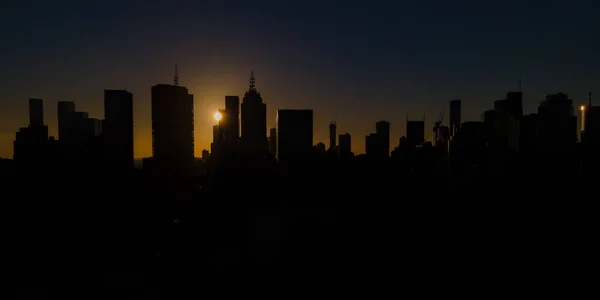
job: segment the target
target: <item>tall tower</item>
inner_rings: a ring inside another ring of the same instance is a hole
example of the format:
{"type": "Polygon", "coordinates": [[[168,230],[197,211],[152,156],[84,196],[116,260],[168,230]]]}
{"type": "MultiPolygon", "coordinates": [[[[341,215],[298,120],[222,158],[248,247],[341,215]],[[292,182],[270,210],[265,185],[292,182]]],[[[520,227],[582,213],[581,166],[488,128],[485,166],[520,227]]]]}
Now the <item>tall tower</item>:
{"type": "Polygon", "coordinates": [[[160,172],[165,175],[186,175],[190,171],[194,161],[194,102],[193,95],[188,93],[187,88],[180,86],[161,84],[151,87],[152,145],[153,157],[160,172]]]}
{"type": "Polygon", "coordinates": [[[336,147],[337,129],[336,122],[334,121],[329,124],[329,134],[330,144],[329,149],[332,151],[334,151],[336,147]]]}
{"type": "Polygon", "coordinates": [[[268,154],[267,127],[266,104],[264,103],[260,94],[256,89],[255,82],[254,71],[252,71],[249,83],[249,87],[244,96],[241,106],[241,137],[243,145],[243,150],[246,154],[253,155],[264,156],[268,154]]]}
{"type": "Polygon", "coordinates": [[[219,124],[215,124],[214,126],[213,124],[213,141],[210,145],[211,148],[210,152],[212,157],[217,157],[220,151],[219,152],[221,136],[220,131],[220,126],[219,124]]]}
{"type": "MultiPolygon", "coordinates": [[[[13,142],[13,158],[18,167],[19,168],[24,167],[28,169],[32,167],[31,171],[38,169],[40,165],[47,163],[47,155],[46,148],[48,140],[48,127],[43,124],[43,101],[40,99],[29,99],[29,111],[30,123],[28,127],[22,127],[15,134],[15,139],[13,142]]],[[[30,173],[32,176],[35,172],[30,173]]]]}
{"type": "Polygon", "coordinates": [[[340,134],[339,137],[339,157],[342,158],[348,158],[352,156],[351,145],[351,136],[348,132],[344,134],[340,134]]]}
{"type": "Polygon", "coordinates": [[[239,138],[240,122],[240,102],[238,96],[225,96],[225,112],[224,116],[225,132],[229,141],[237,141],[239,138]]]}

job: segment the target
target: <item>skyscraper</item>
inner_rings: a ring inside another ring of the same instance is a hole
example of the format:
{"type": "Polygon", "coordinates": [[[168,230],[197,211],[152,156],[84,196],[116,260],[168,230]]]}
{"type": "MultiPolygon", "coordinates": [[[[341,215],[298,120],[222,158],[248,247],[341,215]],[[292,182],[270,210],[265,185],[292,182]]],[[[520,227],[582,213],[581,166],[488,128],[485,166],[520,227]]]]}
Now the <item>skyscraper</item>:
{"type": "Polygon", "coordinates": [[[152,146],[153,156],[157,167],[162,174],[169,175],[182,175],[188,173],[194,162],[194,102],[193,95],[189,94],[187,88],[175,85],[161,84],[151,87],[152,121],[152,146]]]}
{"type": "Polygon", "coordinates": [[[43,108],[43,100],[41,99],[30,98],[29,101],[29,108],[30,126],[35,127],[42,126],[44,125],[43,108]]]}
{"type": "Polygon", "coordinates": [[[581,106],[582,123],[581,126],[581,140],[583,148],[582,165],[582,174],[589,177],[590,176],[598,177],[600,173],[600,157],[596,154],[600,153],[600,106],[592,106],[592,95],[590,91],[587,106],[581,106]]]}
{"type": "Polygon", "coordinates": [[[241,125],[241,135],[243,146],[243,151],[248,154],[262,156],[268,154],[268,145],[266,133],[267,129],[266,112],[266,105],[262,100],[260,93],[256,90],[254,72],[252,72],[248,91],[245,93],[241,107],[242,114],[241,125]]]}
{"type": "Polygon", "coordinates": [[[219,151],[221,139],[220,129],[220,125],[219,124],[215,124],[214,126],[213,124],[213,142],[210,144],[212,157],[217,157],[219,151]]]}
{"type": "Polygon", "coordinates": [[[125,90],[104,90],[104,103],[105,117],[102,128],[104,141],[105,160],[109,167],[125,171],[133,169],[134,163],[134,133],[133,110],[133,94],[125,90]]]}
{"type": "Polygon", "coordinates": [[[378,148],[378,138],[376,133],[371,133],[365,137],[365,153],[368,158],[372,159],[376,158],[380,158],[378,148]]]}
{"type": "Polygon", "coordinates": [[[542,149],[549,152],[572,152],[576,146],[577,138],[577,118],[574,114],[573,100],[563,93],[556,93],[558,94],[547,95],[546,100],[541,102],[538,107],[538,124],[539,128],[538,137],[542,149]]]}
{"type": "MultiPolygon", "coordinates": [[[[13,158],[18,166],[26,168],[32,167],[35,168],[46,162],[47,157],[46,148],[48,141],[48,127],[43,124],[43,101],[40,99],[30,99],[29,104],[30,126],[21,128],[15,133],[15,139],[13,142],[13,158]]],[[[28,175],[33,175],[38,172],[32,172],[28,175]]]]}
{"type": "Polygon", "coordinates": [[[348,132],[344,134],[340,134],[338,138],[339,140],[339,157],[342,158],[348,158],[352,156],[351,147],[351,136],[348,132]]]}
{"type": "Polygon", "coordinates": [[[71,121],[72,115],[75,111],[75,103],[68,101],[59,101],[57,105],[58,119],[58,130],[59,134],[58,138],[62,141],[69,140],[69,129],[71,121]]]}
{"type": "Polygon", "coordinates": [[[450,135],[453,136],[457,132],[460,127],[461,121],[461,100],[457,99],[455,100],[450,101],[450,115],[449,119],[450,125],[450,135]]]}
{"type": "Polygon", "coordinates": [[[239,139],[240,123],[240,105],[238,96],[225,96],[225,114],[222,116],[224,117],[221,123],[224,124],[224,132],[228,141],[236,141],[239,139]]]}
{"type": "Polygon", "coordinates": [[[517,152],[519,148],[519,122],[523,115],[522,98],[522,92],[508,92],[506,95],[506,99],[498,100],[494,102],[495,117],[494,128],[498,134],[498,138],[507,144],[509,148],[517,152]]]}
{"type": "Polygon", "coordinates": [[[313,140],[313,110],[299,110],[283,109],[278,111],[277,116],[277,151],[279,162],[285,162],[303,160],[309,158],[312,152],[313,140]]]}
{"type": "Polygon", "coordinates": [[[337,131],[337,127],[335,121],[329,124],[329,136],[330,142],[329,149],[332,151],[334,151],[337,145],[336,146],[337,131]]]}
{"type": "Polygon", "coordinates": [[[76,111],[76,112],[71,113],[67,130],[68,134],[69,132],[69,137],[75,142],[80,142],[88,140],[92,136],[93,130],[91,126],[93,124],[89,120],[89,112],[80,112],[76,111]]]}

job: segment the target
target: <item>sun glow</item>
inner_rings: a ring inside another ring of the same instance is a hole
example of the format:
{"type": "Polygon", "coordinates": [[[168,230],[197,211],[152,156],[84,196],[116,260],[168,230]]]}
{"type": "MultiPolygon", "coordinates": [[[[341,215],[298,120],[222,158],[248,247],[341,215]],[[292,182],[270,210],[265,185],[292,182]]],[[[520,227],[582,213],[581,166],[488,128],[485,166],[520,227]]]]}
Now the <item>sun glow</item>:
{"type": "Polygon", "coordinates": [[[216,112],[214,115],[215,120],[218,122],[222,119],[222,114],[220,112],[216,112]]]}

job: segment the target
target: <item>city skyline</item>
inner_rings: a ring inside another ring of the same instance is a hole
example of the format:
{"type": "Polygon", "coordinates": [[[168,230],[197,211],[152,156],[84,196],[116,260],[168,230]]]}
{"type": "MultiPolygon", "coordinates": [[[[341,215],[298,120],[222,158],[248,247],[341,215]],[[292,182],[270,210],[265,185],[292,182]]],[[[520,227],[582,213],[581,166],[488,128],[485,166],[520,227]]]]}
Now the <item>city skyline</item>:
{"type": "MultiPolygon", "coordinates": [[[[2,19],[7,47],[0,48],[0,61],[4,67],[0,84],[0,157],[11,157],[14,131],[27,122],[26,100],[30,98],[45,99],[45,122],[50,124],[50,134],[56,136],[56,101],[75,101],[78,108],[97,118],[103,118],[102,90],[107,89],[126,89],[134,94],[136,158],[147,157],[151,155],[150,85],[172,82],[173,64],[179,64],[181,83],[195,95],[196,156],[210,147],[214,112],[220,109],[225,95],[244,95],[250,70],[256,70],[257,84],[267,106],[267,127],[274,127],[277,108],[314,109],[315,141],[328,141],[328,122],[336,120],[339,132],[348,132],[356,137],[367,136],[377,120],[390,121],[392,143],[405,133],[405,115],[418,120],[426,113],[428,128],[443,109],[448,119],[447,100],[463,100],[463,120],[479,120],[481,112],[493,108],[493,101],[516,89],[518,79],[523,78],[524,112],[533,112],[546,95],[561,91],[567,93],[578,105],[586,102],[588,91],[597,94],[599,60],[593,59],[598,51],[597,37],[599,28],[593,24],[593,10],[580,3],[539,2],[497,3],[490,7],[472,3],[435,1],[431,3],[345,5],[341,7],[330,2],[301,4],[293,2],[273,6],[263,1],[248,3],[230,0],[228,5],[187,3],[173,5],[163,0],[151,4],[119,3],[119,9],[110,1],[83,3],[65,1],[53,8],[14,2],[8,6],[2,19]],[[253,22],[245,22],[248,14],[253,14],[253,22]],[[18,22],[26,17],[30,22],[18,22]]],[[[352,149],[358,153],[364,152],[364,138],[354,138],[352,149]]]]}
{"type": "MultiPolygon", "coordinates": [[[[365,154],[366,145],[364,137],[375,131],[375,124],[380,121],[385,121],[390,123],[390,142],[389,151],[393,150],[400,138],[406,135],[406,121],[421,121],[425,116],[425,139],[431,141],[431,129],[436,121],[438,121],[440,114],[428,117],[426,113],[420,116],[406,112],[403,119],[395,124],[385,119],[377,119],[372,121],[371,126],[358,131],[365,132],[362,136],[350,131],[341,131],[337,129],[339,133],[348,133],[354,137],[351,146],[352,152],[356,154],[365,154]]],[[[196,106],[198,101],[194,99],[194,122],[195,126],[194,153],[195,157],[202,157],[202,151],[211,149],[210,144],[213,140],[212,132],[209,137],[199,137],[198,130],[205,131],[205,129],[198,126],[197,123],[203,124],[212,123],[209,128],[212,131],[214,125],[218,124],[214,114],[225,108],[225,98],[238,95],[222,95],[221,104],[215,104],[215,110],[204,112],[199,112],[196,106]],[[198,120],[199,113],[204,119],[198,120]],[[208,146],[203,142],[208,139],[208,146]]],[[[28,101],[34,99],[43,101],[43,118],[44,122],[48,127],[49,136],[53,136],[58,139],[58,120],[57,116],[49,115],[49,111],[54,111],[57,115],[57,105],[59,101],[56,101],[56,105],[50,106],[48,104],[53,102],[41,97],[34,98],[32,97],[25,100],[28,101]]],[[[136,129],[137,119],[136,107],[134,103],[134,159],[140,159],[152,156],[152,140],[150,136],[149,144],[144,140],[140,141],[138,134],[142,130],[136,129]],[[144,149],[147,145],[150,149],[144,149]],[[142,145],[142,149],[137,148],[142,145]]],[[[314,111],[316,110],[308,107],[306,108],[297,107],[289,108],[274,108],[270,106],[268,101],[264,101],[267,105],[267,130],[264,135],[268,136],[270,128],[274,128],[276,124],[277,111],[283,109],[310,109],[314,111]],[[274,111],[275,115],[271,121],[269,112],[274,111]]],[[[328,127],[331,122],[339,123],[339,121],[332,119],[326,121],[326,128],[317,128],[317,123],[314,119],[314,145],[320,142],[329,143],[329,131],[328,127]]],[[[461,110],[464,114],[465,111],[470,112],[473,118],[462,118],[460,122],[471,121],[481,121],[484,111],[479,112],[479,116],[470,109],[464,105],[464,100],[460,99],[463,103],[461,110]]],[[[78,111],[87,112],[91,118],[104,119],[104,97],[100,102],[102,105],[100,114],[94,114],[85,108],[77,106],[77,102],[74,101],[78,111]]],[[[449,125],[450,119],[450,103],[456,99],[449,99],[441,110],[443,114],[443,124],[449,125]]],[[[544,97],[533,105],[527,105],[527,94],[523,92],[523,107],[533,106],[530,112],[524,109],[524,114],[535,113],[539,104],[546,96],[554,93],[547,92],[544,97]]],[[[586,92],[585,99],[574,99],[574,106],[577,110],[581,105],[586,105],[590,92],[586,92]]],[[[8,158],[12,157],[12,140],[14,140],[14,131],[10,143],[11,150],[9,154],[4,156],[0,151],[0,157],[8,158]]],[[[29,109],[26,104],[24,107],[26,120],[24,124],[28,124],[27,119],[29,119],[29,109]]],[[[519,87],[518,81],[515,89],[510,89],[505,92],[517,91],[519,87]]],[[[576,109],[575,114],[580,124],[580,114],[576,109]]],[[[135,104],[136,94],[126,89],[122,89],[133,94],[135,104]]],[[[245,80],[248,86],[248,78],[253,75],[254,71],[251,71],[251,75],[245,80]]],[[[487,109],[493,109],[494,101],[491,101],[491,107],[487,109]]],[[[173,85],[175,82],[158,84],[173,85]]],[[[257,90],[262,94],[260,87],[257,85],[257,90]]],[[[565,92],[572,99],[571,93],[565,92]]],[[[322,119],[319,124],[324,123],[322,119]]],[[[190,89],[190,94],[194,94],[190,89]]],[[[22,125],[16,128],[23,127],[23,123],[22,125]]],[[[318,115],[317,111],[314,115],[318,115]]],[[[496,97],[499,99],[503,97],[496,97]]]]}
{"type": "Polygon", "coordinates": [[[44,298],[83,293],[94,298],[179,299],[216,294],[260,291],[280,295],[387,295],[399,292],[388,270],[399,270],[410,291],[456,293],[528,287],[539,295],[539,283],[555,282],[571,295],[590,279],[578,269],[592,260],[593,198],[600,173],[600,29],[595,1],[523,0],[486,1],[460,0],[401,1],[263,0],[191,1],[35,0],[7,2],[0,11],[0,174],[8,227],[5,236],[9,293],[18,298],[44,298]]]}

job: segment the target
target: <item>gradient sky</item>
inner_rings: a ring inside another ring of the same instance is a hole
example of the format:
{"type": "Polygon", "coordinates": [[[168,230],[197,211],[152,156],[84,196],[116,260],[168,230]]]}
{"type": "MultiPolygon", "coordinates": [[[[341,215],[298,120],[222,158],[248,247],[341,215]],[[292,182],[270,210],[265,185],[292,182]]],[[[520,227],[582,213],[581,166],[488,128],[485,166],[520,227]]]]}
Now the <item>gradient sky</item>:
{"type": "Polygon", "coordinates": [[[507,91],[516,89],[518,79],[523,77],[524,111],[532,113],[546,94],[564,91],[578,104],[586,101],[589,90],[600,97],[600,25],[597,1],[478,1],[441,0],[419,1],[294,1],[244,1],[222,0],[203,1],[153,0],[102,1],[88,0],[22,1],[4,3],[0,14],[0,157],[11,157],[15,130],[28,124],[27,98],[34,97],[45,99],[45,120],[52,136],[57,134],[56,103],[61,100],[75,101],[77,110],[90,112],[91,117],[103,118],[103,89],[127,89],[134,94],[135,124],[135,157],[151,156],[150,86],[160,83],[172,83],[174,63],[179,65],[180,84],[189,88],[195,96],[196,156],[209,147],[212,137],[213,113],[224,104],[224,95],[243,95],[251,69],[256,71],[257,87],[268,107],[268,127],[274,127],[277,108],[312,108],[315,112],[315,142],[327,142],[327,123],[336,119],[339,133],[352,133],[353,151],[364,154],[365,135],[374,131],[377,120],[390,120],[393,147],[405,130],[405,118],[417,119],[427,115],[427,132],[442,110],[448,115],[449,99],[463,99],[463,120],[479,120],[483,110],[492,108],[494,100],[502,99],[507,91]]]}

